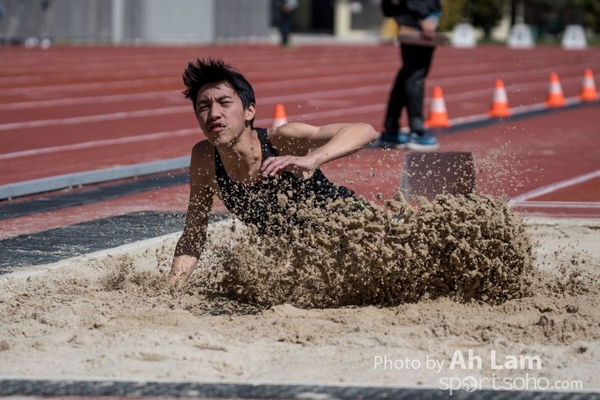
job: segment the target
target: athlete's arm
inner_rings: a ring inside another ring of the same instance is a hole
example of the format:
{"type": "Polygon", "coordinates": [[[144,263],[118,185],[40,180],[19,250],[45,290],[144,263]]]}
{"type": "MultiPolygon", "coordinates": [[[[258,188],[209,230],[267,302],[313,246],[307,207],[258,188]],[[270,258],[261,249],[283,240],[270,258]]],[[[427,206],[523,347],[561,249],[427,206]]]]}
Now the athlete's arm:
{"type": "Polygon", "coordinates": [[[193,148],[190,166],[190,195],[184,229],[175,249],[175,255],[169,277],[169,283],[174,286],[184,283],[196,268],[197,262],[204,248],[206,241],[209,214],[212,208],[214,194],[214,190],[210,183],[212,178],[209,160],[212,155],[211,148],[206,141],[197,143],[193,148]]]}
{"type": "Polygon", "coordinates": [[[263,162],[261,169],[264,176],[273,176],[281,173],[285,170],[303,170],[308,171],[316,168],[320,165],[336,159],[350,155],[374,142],[379,137],[379,133],[370,125],[361,123],[341,124],[333,124],[318,127],[302,123],[289,123],[269,131],[269,138],[272,144],[279,153],[279,157],[270,157],[263,162]],[[310,148],[315,150],[309,152],[310,148]]]}

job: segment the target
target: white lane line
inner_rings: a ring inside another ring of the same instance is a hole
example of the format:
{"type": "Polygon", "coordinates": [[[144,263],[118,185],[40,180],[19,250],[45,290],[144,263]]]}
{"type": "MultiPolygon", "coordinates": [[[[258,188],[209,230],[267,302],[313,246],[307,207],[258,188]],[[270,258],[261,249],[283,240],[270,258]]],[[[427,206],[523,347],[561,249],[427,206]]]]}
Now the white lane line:
{"type": "MultiPolygon", "coordinates": [[[[131,82],[131,87],[139,87],[145,85],[145,82],[159,83],[170,82],[175,78],[158,78],[138,79],[129,81],[123,80],[103,83],[81,83],[66,85],[47,86],[34,88],[22,88],[0,89],[0,96],[4,94],[19,94],[30,95],[49,92],[54,93],[69,91],[77,91],[107,88],[121,88],[129,86],[127,82],[131,82]]],[[[389,79],[393,72],[387,71],[371,73],[359,71],[354,73],[340,75],[320,77],[303,77],[295,79],[288,79],[272,82],[259,83],[254,85],[256,90],[301,87],[320,81],[324,83],[334,83],[340,81],[347,81],[354,82],[363,78],[367,73],[371,82],[378,79],[389,79]]],[[[429,80],[430,85],[439,86],[461,85],[467,83],[491,81],[499,75],[495,72],[474,75],[470,74],[449,77],[433,78],[429,80]]],[[[527,71],[514,71],[503,73],[502,76],[505,81],[513,76],[519,78],[540,76],[540,71],[535,70],[527,71]]],[[[512,85],[507,82],[507,92],[522,90],[519,86],[512,85]]],[[[556,67],[553,71],[561,73],[570,70],[569,66],[556,67]]],[[[573,80],[581,81],[580,77],[574,77],[560,80],[565,84],[573,80]]],[[[27,102],[35,106],[35,101],[27,102]]],[[[290,76],[294,76],[294,72],[290,71],[290,76]]]]}
{"type": "MultiPolygon", "coordinates": [[[[127,94],[96,96],[41,100],[37,100],[15,103],[0,104],[0,111],[4,110],[23,109],[45,107],[65,106],[82,104],[101,103],[146,99],[152,99],[164,97],[172,97],[176,94],[183,102],[183,95],[177,90],[167,90],[161,91],[127,94]]],[[[280,89],[294,86],[303,87],[310,84],[317,84],[321,83],[326,84],[356,82],[358,75],[362,76],[362,74],[352,74],[348,75],[338,75],[334,77],[326,77],[310,79],[300,79],[281,81],[260,83],[254,86],[256,91],[272,89],[280,89]]],[[[375,81],[379,79],[388,81],[390,77],[390,72],[370,74],[371,82],[375,81]]],[[[259,103],[263,103],[266,98],[260,98],[259,103]]]]}
{"type": "Polygon", "coordinates": [[[592,172],[561,181],[550,184],[531,191],[527,192],[516,197],[512,199],[508,202],[509,207],[517,205],[521,202],[550,193],[554,192],[558,190],[594,179],[600,176],[600,169],[592,172]]]}
{"type": "Polygon", "coordinates": [[[600,209],[600,202],[572,202],[550,201],[522,201],[517,203],[512,207],[537,208],[555,208],[578,209],[587,209],[591,208],[596,209],[596,208],[600,209]]]}
{"type": "MultiPolygon", "coordinates": [[[[62,84],[32,87],[20,87],[0,89],[0,96],[11,95],[27,95],[43,93],[56,93],[81,91],[110,88],[121,88],[134,87],[177,82],[179,85],[181,81],[180,75],[169,74],[169,76],[114,80],[105,82],[81,83],[62,84]]],[[[284,72],[278,83],[279,87],[285,86],[285,83],[291,79],[287,78],[300,74],[317,74],[322,73],[327,66],[320,66],[314,67],[305,67],[293,68],[284,72]]],[[[361,64],[353,64],[352,69],[359,70],[346,75],[353,75],[356,79],[364,78],[365,74],[372,75],[368,70],[360,70],[361,67],[373,66],[371,62],[366,62],[361,64]]],[[[297,79],[307,83],[314,79],[308,75],[297,79]]],[[[338,74],[334,75],[335,66],[329,66],[332,72],[331,80],[338,74]]],[[[251,76],[252,72],[247,72],[246,75],[251,76]]],[[[391,71],[388,76],[392,73],[391,71]]]]}
{"type": "Polygon", "coordinates": [[[50,264],[33,266],[24,270],[20,269],[17,271],[5,274],[0,277],[0,284],[6,283],[14,279],[21,279],[33,277],[40,274],[48,273],[54,270],[74,265],[75,262],[82,261],[87,261],[107,256],[115,255],[124,253],[128,254],[135,253],[141,253],[152,246],[171,240],[177,239],[181,232],[176,232],[123,245],[113,248],[107,249],[72,257],[50,264]]]}
{"type": "MultiPolygon", "coordinates": [[[[186,113],[191,113],[191,105],[167,107],[162,108],[122,112],[76,117],[19,122],[4,124],[0,124],[0,131],[4,131],[29,128],[38,128],[50,126],[65,125],[69,125],[92,122],[97,122],[130,118],[149,117],[160,115],[186,113]]],[[[280,96],[267,97],[260,100],[260,104],[271,104],[298,101],[303,101],[318,98],[359,95],[363,95],[373,93],[380,93],[383,89],[388,87],[388,85],[381,85],[379,86],[366,86],[348,89],[333,90],[280,96]]]]}
{"type": "Polygon", "coordinates": [[[185,129],[134,136],[123,137],[114,139],[99,140],[59,146],[55,146],[8,153],[4,154],[0,154],[0,160],[5,160],[31,156],[41,155],[67,151],[71,151],[106,146],[116,145],[154,140],[198,134],[200,131],[198,127],[191,129],[185,129]]]}
{"type": "MultiPolygon", "coordinates": [[[[191,135],[200,133],[199,128],[184,129],[118,138],[85,142],[67,145],[33,149],[9,153],[0,154],[0,160],[5,160],[17,158],[91,148],[162,139],[164,138],[191,135]]],[[[384,110],[385,105],[381,103],[363,106],[340,108],[334,110],[324,111],[317,111],[309,113],[297,114],[290,114],[287,121],[305,121],[317,118],[329,118],[342,116],[373,113],[384,110]]],[[[490,117],[486,114],[479,114],[465,117],[459,117],[450,120],[451,126],[468,123],[479,122],[490,120],[490,117]]],[[[540,103],[528,106],[522,106],[511,109],[513,116],[528,112],[546,109],[545,103],[540,103]]],[[[264,118],[255,121],[255,126],[269,126],[273,120],[269,118],[264,118]]],[[[578,97],[566,98],[566,104],[571,104],[579,102],[578,97]]],[[[326,105],[328,100],[322,100],[322,105],[326,105]]],[[[280,101],[280,97],[276,99],[268,102],[280,101]]],[[[186,106],[184,110],[188,110],[190,106],[186,106]]]]}
{"type": "MultiPolygon", "coordinates": [[[[12,130],[30,128],[39,128],[48,126],[67,125],[125,119],[129,118],[150,117],[156,115],[176,114],[190,111],[190,105],[184,106],[167,107],[152,109],[101,114],[86,116],[30,121],[24,121],[4,124],[0,124],[0,131],[12,130]]],[[[326,90],[324,91],[277,96],[265,97],[260,100],[260,104],[270,104],[303,101],[333,97],[341,97],[346,98],[353,95],[362,95],[376,93],[386,93],[389,89],[389,84],[382,84],[343,89],[326,90]]],[[[471,99],[478,98],[491,93],[491,89],[482,90],[475,90],[447,95],[445,97],[446,101],[471,99]]],[[[529,106],[518,107],[525,110],[529,107],[545,108],[542,103],[529,106]]],[[[568,104],[580,101],[575,97],[568,99],[568,104]]],[[[537,86],[535,83],[522,85],[524,87],[537,86]]]]}
{"type": "MultiPolygon", "coordinates": [[[[147,81],[162,83],[171,81],[175,78],[148,78],[150,79],[124,80],[113,82],[63,85],[34,88],[16,88],[0,90],[0,95],[6,91],[10,94],[38,95],[42,92],[63,92],[67,89],[77,91],[117,87],[123,88],[128,86],[127,82],[131,82],[133,87],[139,87],[145,85],[147,81]]],[[[278,81],[258,83],[254,86],[257,91],[261,90],[300,87],[321,82],[325,84],[343,82],[354,82],[363,79],[367,72],[361,71],[355,73],[340,75],[309,78],[286,79],[278,81]]],[[[431,86],[446,86],[488,81],[492,82],[499,74],[495,72],[474,75],[468,74],[459,76],[432,78],[428,81],[431,86]]],[[[513,92],[521,92],[526,89],[548,84],[543,82],[533,82],[526,84],[510,84],[507,80],[511,77],[523,78],[540,76],[540,70],[530,70],[526,71],[514,71],[503,73],[502,76],[507,85],[507,91],[509,95],[513,92]]],[[[69,99],[43,100],[4,104],[0,104],[0,110],[9,109],[34,108],[47,106],[68,105],[77,104],[78,97],[69,99]]],[[[369,79],[372,82],[379,80],[389,80],[393,72],[385,71],[384,72],[368,73],[369,79]]],[[[136,98],[141,94],[124,94],[122,95],[107,95],[114,101],[125,101],[131,98],[136,98]]],[[[561,78],[562,85],[579,82],[583,79],[578,77],[561,78]]],[[[96,99],[100,102],[107,102],[101,99],[108,96],[92,96],[79,99],[86,103],[93,103],[92,99],[96,99]]],[[[562,66],[552,70],[560,73],[571,70],[570,66],[562,66]]],[[[490,89],[481,89],[482,93],[489,94],[494,89],[490,83],[490,89]]],[[[176,89],[171,91],[153,92],[148,93],[178,93],[176,89]]],[[[155,98],[151,94],[149,98],[155,98]]]]}
{"type": "Polygon", "coordinates": [[[0,104],[0,111],[8,110],[12,110],[47,107],[53,107],[77,105],[104,103],[112,103],[135,100],[144,100],[166,98],[177,96],[178,100],[184,98],[178,90],[165,90],[159,91],[137,93],[113,95],[78,97],[28,101],[24,102],[0,104]]]}
{"type": "MultiPolygon", "coordinates": [[[[167,90],[161,91],[127,94],[79,97],[57,99],[37,100],[14,103],[0,104],[0,111],[5,110],[23,109],[45,107],[67,106],[72,105],[114,102],[134,100],[152,99],[166,97],[172,97],[176,94],[183,102],[183,95],[177,90],[167,90]]],[[[281,89],[285,87],[304,87],[310,84],[316,84],[320,83],[327,84],[352,82],[356,82],[358,74],[352,74],[348,75],[338,75],[334,77],[325,77],[310,79],[300,79],[260,83],[254,86],[256,91],[272,89],[281,89]]],[[[390,77],[390,72],[370,74],[371,82],[379,79],[388,81],[390,77]]],[[[260,98],[259,103],[263,102],[265,98],[260,98]]]]}
{"type": "Polygon", "coordinates": [[[0,124],[0,131],[5,131],[29,128],[37,128],[61,125],[69,125],[93,122],[97,122],[135,118],[155,116],[187,112],[191,112],[190,106],[180,106],[141,110],[103,114],[75,117],[43,120],[19,122],[4,124],[0,124]]]}
{"type": "MultiPolygon", "coordinates": [[[[0,154],[0,160],[4,160],[41,155],[92,148],[155,140],[174,137],[179,137],[193,135],[202,135],[199,127],[179,130],[160,132],[148,134],[111,139],[84,142],[74,144],[34,149],[2,154],[0,154]]],[[[305,120],[315,118],[329,118],[352,114],[379,112],[384,109],[384,104],[377,104],[350,108],[316,112],[294,115],[288,117],[289,121],[305,120]]],[[[255,120],[255,126],[269,126],[272,121],[271,117],[255,120]]]]}
{"type": "MultiPolygon", "coordinates": [[[[472,63],[454,66],[454,71],[462,71],[464,75],[441,78],[430,78],[431,85],[444,85],[472,83],[476,81],[491,81],[499,76],[497,72],[481,74],[481,71],[489,70],[490,62],[484,63],[472,63]],[[477,71],[477,75],[472,74],[477,71]]],[[[4,94],[21,94],[36,93],[40,91],[47,92],[58,92],[87,90],[102,87],[101,83],[75,83],[38,87],[40,88],[12,88],[0,89],[0,96],[4,94]]],[[[538,68],[531,68],[519,71],[507,71],[501,74],[505,81],[513,76],[518,78],[539,77],[552,71],[562,74],[573,70],[573,64],[565,64],[560,66],[548,67],[542,70],[538,68]]],[[[323,68],[327,68],[329,64],[298,68],[286,61],[278,62],[278,66],[273,66],[274,70],[284,70],[289,72],[291,76],[295,74],[316,71],[322,74],[323,68]]],[[[164,77],[153,77],[132,79],[133,86],[138,87],[141,81],[163,82],[175,79],[174,75],[172,78],[164,77]]],[[[116,81],[107,82],[104,86],[109,88],[112,84],[121,87],[130,80],[124,79],[116,81]]],[[[494,65],[495,69],[502,68],[505,64],[513,66],[514,61],[498,61],[494,65]]],[[[351,63],[353,68],[359,68],[364,65],[372,65],[371,61],[351,63]]],[[[297,81],[306,81],[306,78],[280,80],[279,85],[297,81]]],[[[158,73],[162,71],[168,72],[175,70],[175,67],[165,67],[151,70],[158,73]]],[[[352,75],[364,76],[368,74],[368,79],[372,81],[374,73],[366,72],[357,72],[352,75]]],[[[336,79],[337,75],[322,77],[326,79],[336,79]]],[[[245,73],[249,75],[259,72],[250,70],[245,73]]],[[[395,73],[395,71],[381,72],[389,75],[395,73]]],[[[507,81],[507,90],[511,90],[507,81]]],[[[323,64],[327,60],[320,59],[323,64]]],[[[134,61],[133,65],[141,64],[134,61]]],[[[33,75],[23,75],[28,78],[33,75]]],[[[560,81],[565,83],[564,77],[560,81]]]]}
{"type": "Polygon", "coordinates": [[[177,77],[166,77],[164,78],[153,78],[126,80],[107,82],[83,83],[64,85],[16,88],[0,89],[0,96],[13,95],[38,95],[42,93],[49,93],[78,92],[92,90],[142,87],[150,85],[157,85],[179,83],[180,79],[177,77]]]}

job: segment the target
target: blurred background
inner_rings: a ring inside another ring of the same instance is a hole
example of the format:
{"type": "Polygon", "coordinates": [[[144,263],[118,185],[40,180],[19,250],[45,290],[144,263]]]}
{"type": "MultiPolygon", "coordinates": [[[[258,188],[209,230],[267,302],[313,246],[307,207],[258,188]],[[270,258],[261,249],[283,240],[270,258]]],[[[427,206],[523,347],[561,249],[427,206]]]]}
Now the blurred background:
{"type": "MultiPolygon", "coordinates": [[[[175,1],[157,0],[0,0],[0,41],[4,44],[21,44],[27,41],[46,40],[54,44],[192,44],[276,40],[282,0],[179,0],[175,1]]],[[[600,30],[600,0],[443,0],[444,10],[441,26],[442,31],[451,32],[456,24],[469,23],[475,27],[478,41],[505,41],[513,24],[524,23],[530,26],[536,42],[547,43],[559,42],[566,25],[583,25],[590,43],[597,43],[600,30]]],[[[387,40],[394,30],[387,25],[380,11],[380,0],[298,0],[293,23],[293,31],[297,34],[341,40],[387,40]]]]}

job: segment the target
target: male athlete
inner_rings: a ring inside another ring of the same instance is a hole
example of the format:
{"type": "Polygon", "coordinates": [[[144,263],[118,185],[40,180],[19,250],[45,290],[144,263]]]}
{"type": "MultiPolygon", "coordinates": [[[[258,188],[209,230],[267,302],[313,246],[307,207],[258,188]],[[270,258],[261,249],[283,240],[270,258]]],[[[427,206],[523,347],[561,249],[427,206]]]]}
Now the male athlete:
{"type": "Polygon", "coordinates": [[[193,146],[190,168],[190,197],[184,229],[176,247],[174,259],[168,281],[175,286],[186,281],[192,273],[205,246],[209,214],[212,208],[214,194],[220,198],[231,213],[247,224],[256,228],[259,234],[280,234],[285,231],[285,224],[295,222],[285,206],[306,202],[320,207],[335,199],[353,197],[351,189],[331,184],[318,167],[328,162],[351,154],[367,146],[378,139],[379,135],[372,126],[360,123],[344,123],[319,126],[293,122],[273,129],[253,128],[255,113],[255,97],[252,87],[242,74],[216,58],[191,62],[184,72],[185,96],[191,100],[200,127],[206,138],[193,146]]]}

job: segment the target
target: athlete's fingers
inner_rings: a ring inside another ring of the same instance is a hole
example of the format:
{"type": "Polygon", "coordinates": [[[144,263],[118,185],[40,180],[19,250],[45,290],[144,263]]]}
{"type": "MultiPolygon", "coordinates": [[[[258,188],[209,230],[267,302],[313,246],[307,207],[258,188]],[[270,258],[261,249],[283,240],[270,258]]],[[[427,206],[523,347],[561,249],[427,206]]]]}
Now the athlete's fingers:
{"type": "Polygon", "coordinates": [[[263,176],[274,176],[282,173],[286,170],[290,172],[297,173],[303,171],[309,170],[314,167],[310,166],[307,161],[301,157],[293,156],[285,156],[281,157],[272,157],[265,160],[261,166],[261,169],[263,176]]]}
{"type": "Polygon", "coordinates": [[[290,162],[289,157],[271,157],[264,161],[261,167],[262,172],[264,176],[274,176],[283,172],[290,162]]]}
{"type": "Polygon", "coordinates": [[[263,171],[267,169],[271,166],[281,162],[285,157],[270,157],[268,158],[262,162],[261,169],[261,171],[263,171]]]}

